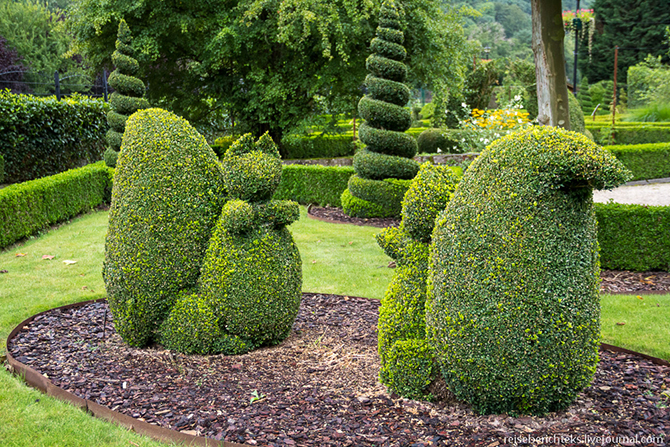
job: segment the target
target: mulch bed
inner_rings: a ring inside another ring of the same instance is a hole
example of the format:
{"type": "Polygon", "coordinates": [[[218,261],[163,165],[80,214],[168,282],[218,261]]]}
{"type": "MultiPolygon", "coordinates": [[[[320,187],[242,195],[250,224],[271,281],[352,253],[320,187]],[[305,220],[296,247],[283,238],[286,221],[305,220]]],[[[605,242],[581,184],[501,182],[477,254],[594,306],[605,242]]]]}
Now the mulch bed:
{"type": "MultiPolygon", "coordinates": [[[[613,270],[601,270],[601,292],[608,293],[656,292],[670,292],[670,272],[655,271],[647,272],[636,272],[613,270]]],[[[365,225],[383,228],[389,226],[399,226],[400,220],[392,218],[372,218],[366,219],[347,216],[339,207],[322,207],[310,206],[308,210],[309,216],[316,219],[333,223],[344,223],[358,225],[365,225]]]]}
{"type": "Polygon", "coordinates": [[[280,345],[239,356],[185,356],[155,347],[146,350],[127,347],[115,332],[105,301],[65,310],[53,310],[38,317],[9,342],[8,349],[17,360],[39,371],[61,388],[138,419],[172,429],[228,441],[267,446],[504,446],[506,438],[516,438],[518,445],[667,445],[661,436],[670,430],[669,400],[661,394],[670,388],[670,367],[659,366],[637,356],[604,351],[592,385],[582,392],[570,409],[543,417],[475,416],[468,406],[446,397],[434,403],[407,400],[391,394],[378,382],[377,325],[379,301],[369,299],[305,293],[291,336],[280,345]],[[605,442],[605,436],[630,439],[605,442]]]}

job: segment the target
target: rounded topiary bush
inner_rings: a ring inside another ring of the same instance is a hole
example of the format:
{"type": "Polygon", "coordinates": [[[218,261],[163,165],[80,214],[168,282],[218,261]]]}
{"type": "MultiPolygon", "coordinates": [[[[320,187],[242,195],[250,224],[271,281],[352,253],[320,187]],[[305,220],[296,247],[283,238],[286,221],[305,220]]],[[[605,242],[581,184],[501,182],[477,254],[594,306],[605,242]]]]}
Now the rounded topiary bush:
{"type": "Polygon", "coordinates": [[[599,268],[595,213],[592,201],[592,189],[612,188],[626,181],[630,174],[617,159],[582,135],[555,128],[537,127],[501,138],[486,148],[465,173],[454,196],[436,222],[431,249],[429,291],[426,312],[428,334],[449,389],[459,398],[470,403],[477,413],[510,413],[541,414],[566,408],[579,392],[590,383],[597,365],[600,334],[599,317],[599,268]]]}
{"type": "Polygon", "coordinates": [[[110,306],[117,330],[123,339],[132,346],[146,346],[155,339],[156,332],[182,291],[194,289],[200,274],[201,264],[223,205],[225,195],[223,171],[215,155],[201,135],[184,120],[164,110],[148,109],[136,113],[128,120],[114,178],[103,269],[103,274],[110,306]]]}
{"type": "Polygon", "coordinates": [[[359,114],[365,121],[359,129],[359,140],[366,145],[365,150],[360,150],[355,154],[353,163],[356,173],[350,180],[348,189],[343,192],[341,199],[343,209],[346,214],[359,217],[379,217],[398,216],[401,208],[401,200],[410,183],[402,181],[415,177],[419,166],[412,158],[417,152],[416,139],[404,133],[412,125],[412,114],[405,106],[410,98],[410,89],[403,83],[407,75],[407,68],[403,61],[407,54],[402,44],[404,40],[399,13],[393,2],[387,0],[381,6],[379,24],[376,37],[372,39],[370,46],[372,54],[366,59],[366,67],[370,73],[365,81],[369,93],[361,99],[358,106],[359,114]],[[390,179],[399,179],[395,182],[387,183],[390,179]]]}
{"type": "Polygon", "coordinates": [[[417,139],[418,149],[419,153],[458,153],[462,152],[460,142],[454,133],[445,131],[437,128],[429,128],[422,132],[417,139]]]}
{"type": "Polygon", "coordinates": [[[112,55],[112,61],[116,68],[110,75],[108,81],[110,85],[115,91],[110,98],[111,109],[108,113],[107,118],[110,128],[106,136],[108,148],[104,155],[104,160],[108,166],[115,167],[119,150],[121,146],[126,121],[130,115],[138,110],[150,107],[148,102],[144,99],[145,85],[141,80],[135,77],[139,69],[139,63],[133,58],[134,52],[131,47],[132,36],[129,28],[125,20],[120,19],[116,44],[116,50],[112,55]]]}
{"type": "Polygon", "coordinates": [[[243,136],[229,147],[222,161],[225,173],[225,182],[231,200],[224,206],[204,259],[199,286],[200,296],[211,305],[219,319],[219,324],[223,334],[243,341],[248,348],[279,343],[289,334],[299,308],[301,297],[302,275],[300,253],[286,225],[299,218],[299,208],[296,202],[269,200],[279,183],[282,169],[278,150],[267,133],[256,143],[249,133],[243,136]]]}
{"type": "Polygon", "coordinates": [[[458,180],[449,167],[424,163],[405,195],[402,205],[402,219],[400,228],[387,228],[377,236],[378,243],[388,256],[396,260],[397,267],[381,303],[378,325],[378,349],[381,359],[380,380],[393,391],[408,398],[429,397],[426,388],[438,374],[431,348],[426,341],[425,307],[430,236],[435,218],[445,207],[453,194],[458,180]]]}

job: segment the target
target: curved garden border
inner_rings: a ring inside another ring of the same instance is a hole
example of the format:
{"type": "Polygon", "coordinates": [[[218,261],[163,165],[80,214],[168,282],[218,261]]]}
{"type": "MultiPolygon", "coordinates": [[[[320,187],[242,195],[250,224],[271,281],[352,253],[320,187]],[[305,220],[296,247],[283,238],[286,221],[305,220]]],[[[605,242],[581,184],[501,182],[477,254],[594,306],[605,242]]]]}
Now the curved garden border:
{"type": "MultiPolygon", "coordinates": [[[[232,443],[188,434],[150,424],[133,418],[86,399],[81,398],[54,385],[51,381],[32,368],[14,359],[10,352],[7,352],[6,357],[12,372],[23,377],[26,383],[48,395],[69,403],[101,419],[115,423],[139,434],[147,436],[160,441],[197,446],[244,447],[252,447],[247,444],[232,443]]],[[[38,316],[57,309],[71,309],[93,303],[105,301],[105,298],[80,302],[54,308],[36,314],[24,320],[11,331],[7,339],[7,346],[24,326],[28,325],[38,316]]],[[[631,354],[647,360],[657,365],[670,366],[670,362],[630,350],[612,345],[601,343],[601,350],[606,350],[614,352],[631,354]]]]}

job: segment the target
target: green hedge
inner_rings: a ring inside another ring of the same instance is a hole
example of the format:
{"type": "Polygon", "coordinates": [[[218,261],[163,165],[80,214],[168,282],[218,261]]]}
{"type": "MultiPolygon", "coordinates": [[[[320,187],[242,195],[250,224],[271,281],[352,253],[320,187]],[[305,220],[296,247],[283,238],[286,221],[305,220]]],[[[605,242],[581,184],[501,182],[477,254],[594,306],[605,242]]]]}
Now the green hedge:
{"type": "Polygon", "coordinates": [[[0,190],[0,248],[3,248],[48,226],[63,221],[110,200],[113,170],[106,167],[103,161],[80,168],[71,170],[48,177],[9,186],[0,190]]]}
{"type": "MultiPolygon", "coordinates": [[[[642,126],[621,126],[617,125],[613,130],[614,143],[618,145],[629,145],[655,143],[670,142],[670,127],[640,125],[642,126]]],[[[606,132],[612,129],[608,126],[594,126],[587,122],[585,128],[592,133],[596,142],[602,143],[607,137],[606,132]]]]}
{"type": "Polygon", "coordinates": [[[648,179],[670,177],[670,143],[658,143],[654,144],[625,145],[607,146],[603,147],[615,155],[634,175],[633,180],[648,179]]]}
{"type": "Polygon", "coordinates": [[[108,105],[101,100],[74,96],[57,101],[55,97],[36,97],[28,95],[16,95],[5,91],[0,93],[0,153],[5,159],[5,181],[11,183],[23,182],[50,175],[81,166],[82,161],[91,162],[101,160],[105,147],[105,134],[107,130],[106,114],[109,109],[108,105]]]}
{"type": "Polygon", "coordinates": [[[280,185],[272,198],[279,200],[286,199],[294,200],[302,204],[316,204],[322,206],[327,205],[341,207],[340,196],[347,187],[349,178],[354,174],[354,169],[350,167],[329,167],[317,165],[284,165],[280,185]]]}
{"type": "Polygon", "coordinates": [[[609,203],[607,204],[595,204],[596,217],[598,222],[598,241],[600,248],[600,257],[601,267],[607,269],[642,271],[659,270],[670,271],[670,206],[650,206],[609,203]]]}

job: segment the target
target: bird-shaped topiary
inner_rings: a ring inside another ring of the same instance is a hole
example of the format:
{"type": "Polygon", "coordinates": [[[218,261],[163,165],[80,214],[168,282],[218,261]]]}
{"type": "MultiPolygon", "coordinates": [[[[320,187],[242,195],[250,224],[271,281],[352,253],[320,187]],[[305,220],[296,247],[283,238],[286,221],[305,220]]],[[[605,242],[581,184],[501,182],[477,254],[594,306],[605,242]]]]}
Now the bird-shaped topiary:
{"type": "Polygon", "coordinates": [[[139,64],[133,56],[134,52],[132,48],[132,36],[125,19],[120,19],[116,44],[116,49],[112,55],[112,62],[116,68],[110,75],[108,79],[109,85],[116,91],[110,95],[110,110],[107,115],[107,120],[110,127],[106,136],[108,147],[104,155],[104,160],[108,166],[115,167],[121,145],[126,122],[129,116],[138,110],[151,107],[147,100],[143,98],[145,91],[145,84],[135,76],[139,69],[139,64]]]}
{"type": "Polygon", "coordinates": [[[403,82],[407,76],[407,66],[402,62],[406,57],[406,50],[402,45],[404,40],[399,13],[393,0],[385,0],[380,10],[379,28],[370,44],[371,54],[366,61],[366,67],[370,72],[365,81],[368,94],[361,99],[358,106],[359,113],[365,121],[360,127],[359,138],[366,146],[355,154],[353,162],[356,174],[350,178],[348,185],[341,198],[343,209],[347,215],[361,217],[378,217],[399,216],[403,197],[420,166],[413,158],[417,151],[416,139],[404,132],[411,127],[411,112],[404,108],[410,98],[410,90],[403,82]]]}
{"type": "Polygon", "coordinates": [[[396,261],[397,266],[392,279],[381,303],[378,325],[378,349],[381,361],[380,380],[394,392],[408,398],[430,398],[426,389],[439,373],[430,345],[426,339],[425,306],[428,270],[429,247],[435,218],[440,211],[444,210],[456,187],[458,178],[449,167],[433,165],[427,161],[420,168],[404,198],[402,208],[402,220],[399,228],[389,227],[376,236],[378,243],[388,255],[396,261]]]}
{"type": "Polygon", "coordinates": [[[631,174],[614,156],[582,135],[556,128],[536,127],[495,140],[468,168],[446,210],[437,218],[431,248],[429,286],[426,315],[428,333],[447,385],[455,396],[470,403],[477,413],[541,414],[566,408],[590,382],[597,366],[600,335],[599,264],[597,233],[592,190],[612,188],[626,181],[631,174]]]}

